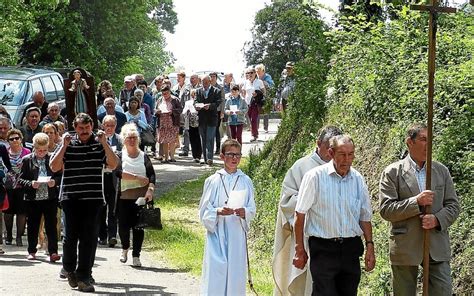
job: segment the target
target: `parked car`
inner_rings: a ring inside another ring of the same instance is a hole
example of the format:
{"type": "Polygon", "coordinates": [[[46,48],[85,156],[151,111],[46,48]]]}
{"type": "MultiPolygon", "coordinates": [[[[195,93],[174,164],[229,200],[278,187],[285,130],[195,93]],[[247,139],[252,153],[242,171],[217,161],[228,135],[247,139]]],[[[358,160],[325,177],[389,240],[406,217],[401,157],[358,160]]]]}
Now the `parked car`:
{"type": "Polygon", "coordinates": [[[65,95],[62,76],[57,72],[51,70],[35,68],[11,66],[13,67],[0,67],[0,104],[3,105],[9,114],[13,122],[17,127],[21,126],[22,116],[24,112],[25,106],[31,102],[33,93],[37,91],[42,91],[47,102],[56,102],[61,108],[65,107],[65,95]]]}

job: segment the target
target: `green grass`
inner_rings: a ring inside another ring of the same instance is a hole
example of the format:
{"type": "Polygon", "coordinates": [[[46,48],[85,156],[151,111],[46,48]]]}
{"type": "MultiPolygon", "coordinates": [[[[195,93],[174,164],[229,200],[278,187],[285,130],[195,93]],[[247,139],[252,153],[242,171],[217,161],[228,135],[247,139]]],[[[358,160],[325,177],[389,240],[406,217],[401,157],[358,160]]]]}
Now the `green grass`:
{"type": "Polygon", "coordinates": [[[199,276],[201,271],[204,243],[205,243],[205,229],[199,222],[198,211],[198,207],[206,175],[194,180],[188,181],[180,184],[176,187],[159,198],[155,204],[161,208],[163,230],[146,230],[145,245],[147,250],[151,251],[154,256],[170,265],[174,268],[189,272],[194,275],[199,276]]]}
{"type": "MultiPolygon", "coordinates": [[[[160,261],[165,262],[172,268],[182,271],[188,272],[195,276],[201,276],[202,262],[205,240],[205,228],[199,223],[198,207],[202,192],[204,181],[210,175],[206,175],[194,180],[188,181],[180,184],[159,198],[155,204],[161,208],[163,230],[146,230],[145,235],[145,249],[160,261]]],[[[253,242],[249,241],[249,247],[250,265],[255,288],[259,295],[271,295],[273,290],[273,281],[271,269],[271,258],[266,254],[256,253],[251,247],[253,242]]]]}

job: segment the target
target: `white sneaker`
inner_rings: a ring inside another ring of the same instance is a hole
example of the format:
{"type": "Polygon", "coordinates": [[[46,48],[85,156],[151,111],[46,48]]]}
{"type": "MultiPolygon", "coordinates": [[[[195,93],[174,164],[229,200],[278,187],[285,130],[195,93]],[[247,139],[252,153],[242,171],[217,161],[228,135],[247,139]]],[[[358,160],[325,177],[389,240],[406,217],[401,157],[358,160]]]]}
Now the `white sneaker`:
{"type": "Polygon", "coordinates": [[[120,262],[125,263],[127,262],[127,259],[128,249],[126,250],[122,250],[122,253],[120,257],[120,262]]]}
{"type": "Polygon", "coordinates": [[[142,265],[139,257],[133,257],[133,261],[132,266],[137,267],[141,267],[142,265]]]}

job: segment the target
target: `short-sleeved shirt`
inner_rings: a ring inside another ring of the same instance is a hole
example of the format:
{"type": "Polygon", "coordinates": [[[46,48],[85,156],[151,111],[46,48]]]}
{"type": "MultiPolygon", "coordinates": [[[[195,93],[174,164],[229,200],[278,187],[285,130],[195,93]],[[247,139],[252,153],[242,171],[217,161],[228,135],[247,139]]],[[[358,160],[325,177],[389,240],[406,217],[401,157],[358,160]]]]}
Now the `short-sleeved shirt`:
{"type": "Polygon", "coordinates": [[[363,232],[359,224],[360,221],[370,221],[372,216],[372,210],[369,196],[367,186],[363,177],[359,172],[352,168],[343,178],[336,172],[333,161],[315,168],[307,172],[304,176],[301,185],[295,210],[300,213],[306,214],[305,234],[309,236],[314,236],[327,239],[327,238],[350,237],[361,236],[363,232]]]}
{"type": "MultiPolygon", "coordinates": [[[[60,200],[104,200],[103,191],[103,173],[104,165],[106,161],[105,152],[102,144],[95,140],[95,136],[91,136],[87,143],[80,142],[76,134],[66,149],[63,160],[64,164],[63,174],[61,184],[60,200]]],[[[62,146],[61,146],[53,153],[55,154],[59,152],[62,146]]]]}

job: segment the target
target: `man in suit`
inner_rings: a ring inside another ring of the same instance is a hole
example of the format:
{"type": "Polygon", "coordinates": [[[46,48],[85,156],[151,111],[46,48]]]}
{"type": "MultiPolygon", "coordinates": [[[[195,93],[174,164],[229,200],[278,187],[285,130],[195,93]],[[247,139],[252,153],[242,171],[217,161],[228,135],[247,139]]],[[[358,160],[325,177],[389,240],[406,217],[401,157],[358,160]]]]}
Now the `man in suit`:
{"type": "Polygon", "coordinates": [[[204,162],[201,162],[201,164],[207,163],[211,167],[213,163],[213,154],[214,140],[216,132],[216,128],[218,121],[218,107],[221,102],[221,91],[215,87],[211,85],[210,77],[207,75],[201,76],[202,84],[202,88],[197,89],[196,94],[195,107],[198,112],[199,120],[199,131],[201,138],[202,147],[204,162]]]}
{"type": "Polygon", "coordinates": [[[423,124],[414,124],[408,130],[406,139],[409,155],[403,159],[388,166],[381,175],[379,196],[381,217],[391,222],[390,240],[389,245],[393,279],[393,289],[394,295],[416,295],[418,267],[423,261],[423,230],[430,230],[430,261],[429,290],[431,295],[452,295],[452,285],[449,262],[451,254],[449,237],[447,230],[449,226],[453,224],[459,213],[460,209],[452,179],[448,170],[443,164],[433,161],[432,166],[431,186],[433,190],[425,190],[426,174],[425,166],[426,156],[427,127],[423,124]],[[432,214],[423,215],[422,211],[425,206],[432,206],[432,214]]]}

